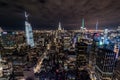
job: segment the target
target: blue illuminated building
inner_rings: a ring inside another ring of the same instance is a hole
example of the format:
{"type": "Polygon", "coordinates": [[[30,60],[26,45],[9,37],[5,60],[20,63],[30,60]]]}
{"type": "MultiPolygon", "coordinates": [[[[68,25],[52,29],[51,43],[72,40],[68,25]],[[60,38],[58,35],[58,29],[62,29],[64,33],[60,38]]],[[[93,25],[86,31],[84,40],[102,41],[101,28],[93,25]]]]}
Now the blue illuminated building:
{"type": "Polygon", "coordinates": [[[33,35],[32,28],[31,24],[26,20],[28,20],[28,16],[25,11],[26,22],[25,20],[25,30],[26,34],[27,44],[28,45],[31,47],[34,47],[34,42],[33,35]]]}

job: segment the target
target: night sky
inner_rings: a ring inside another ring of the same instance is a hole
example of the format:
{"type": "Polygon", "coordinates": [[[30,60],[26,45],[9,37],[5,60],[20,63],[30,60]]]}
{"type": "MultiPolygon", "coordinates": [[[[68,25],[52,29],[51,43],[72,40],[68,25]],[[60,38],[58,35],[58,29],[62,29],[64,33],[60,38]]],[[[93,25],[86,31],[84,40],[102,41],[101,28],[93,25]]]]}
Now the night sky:
{"type": "Polygon", "coordinates": [[[24,11],[26,11],[30,14],[29,19],[29,21],[34,29],[57,29],[58,25],[57,27],[59,20],[62,24],[62,28],[63,27],[66,29],[79,29],[81,26],[81,22],[83,17],[85,20],[85,25],[87,28],[88,29],[95,29],[95,25],[97,20],[99,21],[99,29],[105,29],[103,28],[113,29],[117,28],[120,23],[120,0],[0,0],[0,25],[3,29],[10,30],[24,30],[24,22],[25,20],[24,15],[24,11]]]}

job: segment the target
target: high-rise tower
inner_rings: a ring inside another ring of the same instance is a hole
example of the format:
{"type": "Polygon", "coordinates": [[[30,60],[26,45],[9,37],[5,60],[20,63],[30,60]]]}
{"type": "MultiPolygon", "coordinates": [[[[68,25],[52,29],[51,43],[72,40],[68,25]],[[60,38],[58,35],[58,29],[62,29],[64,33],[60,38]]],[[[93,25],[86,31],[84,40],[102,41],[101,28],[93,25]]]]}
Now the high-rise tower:
{"type": "Polygon", "coordinates": [[[98,30],[98,21],[97,19],[96,26],[96,33],[98,30]]]}
{"type": "Polygon", "coordinates": [[[62,30],[61,23],[60,21],[59,23],[58,30],[62,30]]]}
{"type": "Polygon", "coordinates": [[[25,29],[27,42],[27,45],[31,45],[29,46],[34,47],[34,41],[33,36],[32,27],[30,23],[28,21],[28,16],[29,16],[25,11],[25,19],[26,17],[25,25],[25,29]]]}
{"type": "Polygon", "coordinates": [[[113,77],[113,73],[115,65],[116,57],[115,59],[116,55],[113,51],[106,48],[99,48],[97,52],[96,63],[95,69],[96,75],[97,76],[99,77],[96,77],[100,80],[113,80],[111,78],[113,77]]]}
{"type": "Polygon", "coordinates": [[[80,29],[84,34],[85,29],[86,31],[85,24],[84,17],[82,20],[82,25],[80,29]]]}
{"type": "Polygon", "coordinates": [[[82,28],[86,28],[85,27],[84,17],[82,20],[82,28]]]}

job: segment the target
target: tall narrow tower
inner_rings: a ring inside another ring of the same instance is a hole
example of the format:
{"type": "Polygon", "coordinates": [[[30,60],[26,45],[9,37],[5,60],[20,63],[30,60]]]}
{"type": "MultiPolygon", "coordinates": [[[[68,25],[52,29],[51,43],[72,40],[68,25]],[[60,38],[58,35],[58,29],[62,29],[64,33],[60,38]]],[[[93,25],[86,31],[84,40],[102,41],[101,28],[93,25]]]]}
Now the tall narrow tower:
{"type": "Polygon", "coordinates": [[[34,47],[34,41],[33,36],[32,27],[30,23],[28,21],[28,16],[29,16],[25,11],[25,19],[26,17],[25,26],[26,37],[27,41],[26,39],[27,43],[27,45],[31,45],[29,46],[34,47]]]}
{"type": "Polygon", "coordinates": [[[60,21],[59,23],[58,30],[62,30],[61,23],[60,21]]]}
{"type": "Polygon", "coordinates": [[[98,21],[97,19],[96,26],[96,32],[98,32],[98,21]]]}
{"type": "Polygon", "coordinates": [[[85,27],[84,17],[82,20],[82,28],[86,28],[85,27]]]}
{"type": "Polygon", "coordinates": [[[82,20],[82,25],[80,29],[84,34],[85,29],[86,31],[85,24],[84,17],[82,20]]]}

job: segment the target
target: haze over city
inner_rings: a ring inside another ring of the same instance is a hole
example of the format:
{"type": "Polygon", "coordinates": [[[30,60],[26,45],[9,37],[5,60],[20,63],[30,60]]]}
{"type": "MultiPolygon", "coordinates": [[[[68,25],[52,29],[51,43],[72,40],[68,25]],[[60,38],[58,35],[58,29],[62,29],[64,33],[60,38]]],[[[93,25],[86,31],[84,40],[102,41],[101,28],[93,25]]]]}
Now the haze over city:
{"type": "Polygon", "coordinates": [[[86,19],[85,20],[85,25],[87,29],[95,29],[95,25],[98,19],[99,23],[99,29],[103,29],[107,27],[107,28],[112,29],[116,29],[120,22],[120,5],[120,1],[118,0],[0,0],[0,25],[3,29],[10,30],[24,30],[24,19],[25,21],[24,15],[24,11],[26,11],[30,14],[29,19],[29,21],[33,27],[33,29],[57,29],[58,22],[61,22],[63,27],[66,29],[80,29],[81,25],[82,18],[86,19]]]}

